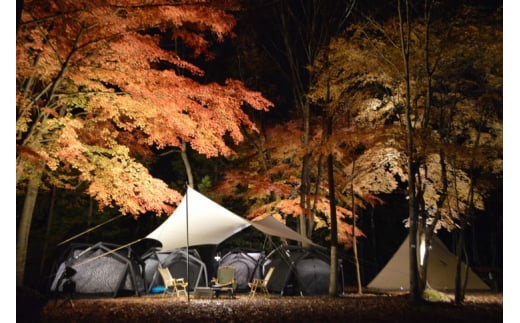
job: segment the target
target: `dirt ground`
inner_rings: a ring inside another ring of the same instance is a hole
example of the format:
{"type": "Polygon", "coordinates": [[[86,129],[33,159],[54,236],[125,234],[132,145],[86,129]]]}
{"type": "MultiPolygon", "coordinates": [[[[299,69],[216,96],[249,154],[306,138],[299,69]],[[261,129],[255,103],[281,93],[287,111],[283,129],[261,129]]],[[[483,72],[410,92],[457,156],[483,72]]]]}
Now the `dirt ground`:
{"type": "Polygon", "coordinates": [[[68,322],[109,323],[126,322],[288,322],[431,322],[439,323],[458,322],[503,322],[503,305],[502,294],[492,293],[467,294],[463,305],[457,306],[450,302],[435,302],[416,304],[411,304],[408,295],[368,294],[360,296],[352,292],[335,298],[326,297],[278,296],[258,296],[251,298],[246,294],[239,294],[233,299],[226,298],[200,299],[183,296],[178,297],[154,295],[108,298],[94,298],[47,300],[39,306],[18,304],[24,300],[17,300],[17,322],[68,322]]]}

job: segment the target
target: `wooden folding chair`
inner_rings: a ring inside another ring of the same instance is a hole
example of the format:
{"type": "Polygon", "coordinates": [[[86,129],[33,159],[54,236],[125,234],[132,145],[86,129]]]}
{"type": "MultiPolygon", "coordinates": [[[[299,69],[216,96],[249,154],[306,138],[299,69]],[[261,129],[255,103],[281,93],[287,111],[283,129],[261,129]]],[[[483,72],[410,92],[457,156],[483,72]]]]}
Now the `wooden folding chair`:
{"type": "Polygon", "coordinates": [[[186,287],[188,286],[188,283],[184,281],[184,278],[173,278],[170,271],[167,267],[162,267],[160,264],[157,268],[163,280],[165,287],[163,294],[165,296],[168,290],[172,288],[172,296],[174,295],[179,296],[182,292],[186,296],[188,296],[186,287]]]}
{"type": "Polygon", "coordinates": [[[262,279],[255,278],[253,281],[248,283],[249,288],[250,286],[250,291],[249,296],[253,298],[256,294],[257,289],[258,290],[264,292],[267,297],[269,293],[267,286],[268,282],[271,277],[274,270],[274,267],[270,267],[264,278],[262,279]]]}

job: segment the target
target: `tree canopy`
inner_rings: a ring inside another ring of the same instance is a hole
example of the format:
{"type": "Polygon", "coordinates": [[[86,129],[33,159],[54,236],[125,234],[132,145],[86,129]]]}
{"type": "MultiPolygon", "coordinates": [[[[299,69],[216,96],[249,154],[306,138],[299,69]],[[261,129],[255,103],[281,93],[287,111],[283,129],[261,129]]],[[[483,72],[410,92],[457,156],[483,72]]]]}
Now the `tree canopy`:
{"type": "MultiPolygon", "coordinates": [[[[501,96],[502,80],[502,30],[496,26],[501,22],[499,16],[489,17],[486,24],[477,19],[482,13],[471,7],[462,7],[458,13],[429,24],[415,20],[411,38],[412,93],[414,134],[417,152],[415,157],[420,168],[425,211],[430,221],[440,213],[442,217],[435,229],[442,227],[451,230],[464,222],[463,215],[468,213],[471,178],[478,176],[477,186],[471,204],[478,209],[484,209],[484,201],[494,184],[490,185],[489,179],[501,177],[502,167],[502,100],[501,96]],[[431,56],[431,66],[425,66],[425,53],[431,56]],[[431,83],[429,93],[427,89],[428,77],[431,83]],[[424,47],[428,36],[428,47],[424,47]]],[[[374,194],[394,192],[406,178],[404,135],[403,96],[405,92],[398,47],[399,27],[395,18],[383,22],[367,19],[365,24],[354,24],[331,42],[313,68],[319,76],[309,95],[316,104],[325,101],[327,95],[331,97],[333,107],[339,110],[337,120],[340,129],[333,140],[334,147],[363,145],[364,150],[357,160],[358,171],[354,178],[358,194],[367,191],[374,194]]],[[[347,171],[352,166],[348,161],[344,164],[347,171]]]]}
{"type": "Polygon", "coordinates": [[[197,58],[212,59],[211,44],[233,35],[235,20],[229,10],[234,8],[230,2],[170,1],[25,1],[17,38],[17,186],[34,173],[33,168],[44,162],[46,183],[71,189],[85,184],[87,193],[95,198],[101,208],[118,205],[121,212],[135,215],[148,211],[159,213],[171,211],[171,207],[180,197],[159,179],[153,178],[143,165],[151,157],[152,149],[181,146],[182,141],[186,142],[196,151],[208,157],[233,154],[228,143],[238,143],[243,140],[242,128],[257,130],[243,109],[244,105],[260,110],[267,110],[272,104],[258,92],[248,90],[240,81],[229,79],[222,84],[205,81],[203,69],[193,63],[197,58]]]}

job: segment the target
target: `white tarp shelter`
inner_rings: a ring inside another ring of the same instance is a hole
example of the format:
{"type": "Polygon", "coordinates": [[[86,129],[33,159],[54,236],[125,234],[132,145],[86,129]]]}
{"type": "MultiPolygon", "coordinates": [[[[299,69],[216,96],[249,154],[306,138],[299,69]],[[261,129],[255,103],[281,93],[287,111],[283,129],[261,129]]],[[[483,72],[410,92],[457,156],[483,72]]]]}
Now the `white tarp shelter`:
{"type": "Polygon", "coordinates": [[[168,219],[152,232],[145,238],[154,239],[162,243],[162,250],[171,250],[188,246],[207,245],[215,245],[219,244],[228,238],[251,225],[267,235],[269,235],[301,242],[305,245],[317,246],[312,241],[302,236],[296,232],[270,216],[258,221],[249,221],[237,215],[211,200],[195,190],[188,186],[187,192],[178,206],[168,219]]]}
{"type": "MultiPolygon", "coordinates": [[[[431,247],[428,259],[427,278],[429,285],[433,288],[439,290],[455,290],[455,281],[457,257],[452,253],[448,249],[437,236],[433,235],[431,243],[431,247]]],[[[367,288],[375,290],[409,290],[409,283],[410,277],[409,272],[409,238],[407,237],[387,264],[367,286],[367,288]]],[[[490,290],[490,287],[485,283],[470,269],[468,269],[468,277],[467,290],[490,290]]],[[[466,271],[466,265],[462,262],[461,271],[462,276],[466,271]]]]}

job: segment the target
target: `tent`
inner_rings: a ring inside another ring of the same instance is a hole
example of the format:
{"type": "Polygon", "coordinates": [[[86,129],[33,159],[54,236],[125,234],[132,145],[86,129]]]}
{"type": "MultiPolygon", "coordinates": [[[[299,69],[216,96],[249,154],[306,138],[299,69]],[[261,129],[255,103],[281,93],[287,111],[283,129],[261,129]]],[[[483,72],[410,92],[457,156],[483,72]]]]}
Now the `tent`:
{"type": "Polygon", "coordinates": [[[164,267],[168,268],[173,277],[178,278],[184,278],[188,283],[188,290],[194,290],[195,287],[208,287],[207,269],[196,249],[190,249],[188,257],[186,255],[186,249],[176,249],[169,251],[159,251],[156,247],[143,254],[142,258],[145,265],[145,272],[144,276],[146,281],[147,291],[149,293],[155,288],[165,286],[157,270],[159,263],[164,267]],[[188,271],[188,277],[185,276],[188,271]]]}
{"type": "MultiPolygon", "coordinates": [[[[291,246],[282,246],[272,251],[267,257],[262,266],[265,273],[271,267],[275,267],[274,271],[267,285],[268,289],[271,293],[278,293],[281,295],[292,295],[296,294],[308,296],[309,295],[324,295],[328,294],[330,274],[330,258],[326,255],[315,249],[303,249],[299,247],[291,246]]],[[[337,288],[341,291],[343,285],[338,276],[337,288]]],[[[337,272],[340,272],[340,267],[337,272]]]]}
{"type": "Polygon", "coordinates": [[[163,250],[171,250],[188,246],[207,245],[217,245],[231,236],[252,225],[262,232],[268,235],[299,241],[306,245],[317,246],[310,240],[300,235],[296,232],[270,216],[258,221],[249,221],[237,215],[211,200],[189,186],[181,202],[172,214],[156,229],[146,236],[145,238],[154,239],[160,242],[163,250]]]}
{"type": "Polygon", "coordinates": [[[288,227],[271,216],[267,216],[267,217],[253,221],[251,221],[251,225],[260,231],[267,235],[271,236],[275,236],[291,240],[296,241],[302,242],[304,246],[311,246],[315,248],[322,248],[322,247],[314,243],[288,227]]]}
{"type": "Polygon", "coordinates": [[[113,244],[99,242],[93,245],[85,244],[71,244],[62,256],[50,287],[51,292],[56,293],[63,292],[63,285],[66,281],[66,272],[73,272],[71,279],[75,284],[75,294],[87,296],[92,295],[100,296],[107,295],[116,296],[133,294],[138,295],[144,293],[143,265],[138,256],[136,256],[130,247],[123,247],[113,244]]]}
{"type": "Polygon", "coordinates": [[[237,291],[248,291],[248,282],[252,281],[255,278],[261,278],[261,264],[265,257],[265,253],[261,251],[233,249],[221,258],[219,264],[221,266],[233,266],[235,269],[235,276],[237,287],[236,286],[237,291]]]}
{"type": "MultiPolygon", "coordinates": [[[[455,290],[455,281],[457,257],[448,250],[448,249],[437,236],[433,236],[429,252],[427,274],[427,279],[430,286],[435,289],[440,290],[455,290]]],[[[397,251],[386,265],[367,286],[368,289],[379,290],[409,290],[409,238],[407,237],[397,251]]],[[[469,268],[467,290],[488,290],[491,288],[486,284],[469,268]]],[[[461,273],[465,273],[466,269],[466,265],[462,263],[461,273]]]]}

